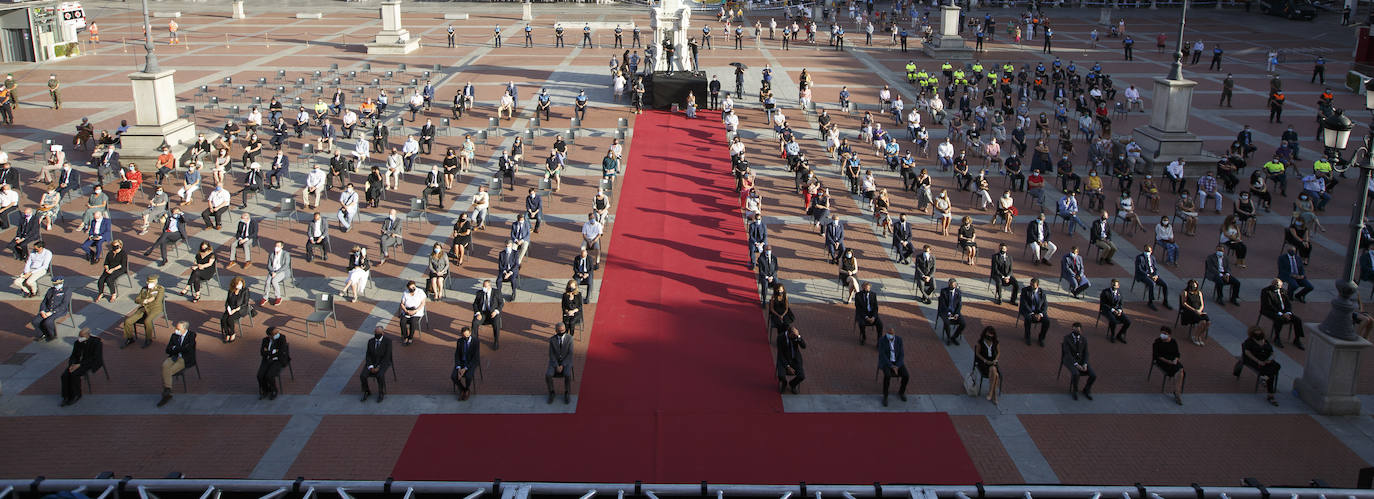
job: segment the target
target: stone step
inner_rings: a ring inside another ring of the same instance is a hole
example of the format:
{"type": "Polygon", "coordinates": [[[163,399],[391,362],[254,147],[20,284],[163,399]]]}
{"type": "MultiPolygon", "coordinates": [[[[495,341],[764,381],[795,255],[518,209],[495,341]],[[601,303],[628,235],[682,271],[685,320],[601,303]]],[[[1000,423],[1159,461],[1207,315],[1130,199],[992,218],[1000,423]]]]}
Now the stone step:
{"type": "Polygon", "coordinates": [[[319,12],[306,13],[302,12],[295,13],[295,18],[300,19],[322,19],[323,14],[319,12]]]}

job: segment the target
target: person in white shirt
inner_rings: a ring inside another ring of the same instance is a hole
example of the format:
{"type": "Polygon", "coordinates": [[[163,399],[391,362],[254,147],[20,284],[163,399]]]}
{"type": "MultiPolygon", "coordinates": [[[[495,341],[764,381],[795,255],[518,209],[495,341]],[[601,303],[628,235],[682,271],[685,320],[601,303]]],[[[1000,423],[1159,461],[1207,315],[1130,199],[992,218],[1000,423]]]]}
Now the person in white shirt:
{"type": "Polygon", "coordinates": [[[732,113],[734,106],[734,101],[727,91],[722,102],[722,113],[732,113]]]}
{"type": "Polygon", "coordinates": [[[397,149],[393,147],[390,154],[387,158],[386,167],[383,178],[384,183],[386,190],[394,190],[398,189],[402,174],[404,170],[404,160],[402,154],[397,149]]]}
{"type": "Polygon", "coordinates": [[[599,269],[600,255],[601,250],[600,245],[600,241],[603,234],[603,225],[597,219],[595,213],[589,214],[588,221],[584,223],[581,230],[583,241],[582,247],[589,251],[595,251],[595,258],[593,266],[593,270],[599,269]]]}
{"type": "Polygon", "coordinates": [[[306,186],[302,193],[302,201],[308,208],[312,209],[318,206],[322,193],[327,190],[326,185],[328,174],[316,163],[306,178],[306,186]]]}
{"type": "Polygon", "coordinates": [[[11,225],[9,222],[9,215],[17,209],[19,201],[19,195],[15,190],[11,189],[9,184],[0,184],[0,230],[8,229],[11,225]]]}
{"type": "Polygon", "coordinates": [[[1186,185],[1184,167],[1186,163],[1181,157],[1173,161],[1166,166],[1166,175],[1171,185],[1171,191],[1175,193],[1184,193],[1186,185]]]}
{"type": "Polygon", "coordinates": [[[480,185],[477,193],[473,195],[471,204],[472,214],[471,216],[478,230],[485,230],[487,216],[489,205],[489,196],[486,185],[480,185]]]}
{"type": "Polygon", "coordinates": [[[885,85],[879,92],[880,103],[884,105],[888,105],[892,99],[892,95],[890,89],[885,85]]]}
{"type": "Polygon", "coordinates": [[[1131,110],[1138,109],[1144,113],[1143,104],[1139,90],[1134,85],[1130,85],[1122,92],[1128,104],[1128,111],[1131,110]]]}
{"type": "Polygon", "coordinates": [[[413,343],[416,332],[421,329],[421,323],[424,317],[427,296],[417,285],[413,280],[406,283],[406,291],[402,293],[400,301],[399,319],[402,338],[402,344],[407,346],[413,343]]]}
{"type": "Polygon", "coordinates": [[[937,95],[930,98],[928,105],[933,121],[937,124],[942,123],[945,117],[944,104],[943,99],[937,95]]]}
{"type": "Polygon", "coordinates": [[[250,133],[255,132],[262,123],[262,112],[255,106],[250,109],[245,120],[245,124],[246,130],[250,133]]]}
{"type": "Polygon", "coordinates": [[[401,151],[403,158],[404,171],[409,172],[413,168],[414,160],[419,153],[420,149],[418,139],[413,135],[408,135],[407,140],[403,143],[401,151]]]}
{"type": "Polygon", "coordinates": [[[1174,232],[1169,216],[1163,216],[1155,228],[1155,241],[1164,248],[1166,258],[1164,264],[1176,264],[1178,246],[1175,240],[1174,232]]]}
{"type": "Polygon", "coordinates": [[[45,241],[38,241],[33,244],[32,249],[19,276],[14,280],[14,285],[22,290],[25,297],[32,297],[37,296],[37,281],[47,273],[52,259],[52,252],[46,249],[45,241]]]}
{"type": "Polygon", "coordinates": [[[954,149],[950,137],[947,136],[945,141],[940,143],[937,147],[937,154],[942,170],[947,171],[953,164],[954,149]]]}
{"type": "Polygon", "coordinates": [[[360,136],[355,145],[351,154],[354,156],[355,168],[366,168],[366,162],[370,155],[370,145],[369,140],[365,137],[360,136]]]}
{"type": "Polygon", "coordinates": [[[343,133],[345,138],[351,139],[358,123],[358,116],[351,108],[344,113],[341,120],[343,133]]]}
{"type": "Polygon", "coordinates": [[[514,101],[513,97],[507,93],[502,95],[498,108],[498,120],[504,115],[508,119],[513,119],[514,101]]]}
{"type": "Polygon", "coordinates": [[[216,183],[215,188],[207,197],[208,206],[201,214],[203,220],[207,228],[213,227],[217,230],[222,228],[222,214],[228,210],[231,199],[231,193],[220,183],[216,183]]]}
{"type": "Polygon", "coordinates": [[[341,205],[337,214],[337,218],[344,233],[349,231],[356,216],[358,209],[359,198],[354,189],[354,185],[350,183],[345,188],[339,199],[341,205]]]}
{"type": "Polygon", "coordinates": [[[418,113],[423,109],[424,103],[424,97],[418,89],[410,96],[408,103],[408,108],[411,113],[411,122],[415,121],[418,113]]]}
{"type": "Polygon", "coordinates": [[[738,132],[739,118],[735,113],[727,111],[723,113],[725,126],[728,132],[738,132]]]}

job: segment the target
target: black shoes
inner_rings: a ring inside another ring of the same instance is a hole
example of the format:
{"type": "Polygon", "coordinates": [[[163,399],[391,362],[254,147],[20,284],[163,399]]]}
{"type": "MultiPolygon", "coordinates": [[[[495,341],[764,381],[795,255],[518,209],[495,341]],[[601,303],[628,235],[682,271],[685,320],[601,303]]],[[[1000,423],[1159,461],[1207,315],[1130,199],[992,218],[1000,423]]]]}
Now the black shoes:
{"type": "Polygon", "coordinates": [[[134,338],[128,338],[121,344],[120,348],[123,349],[136,342],[134,338]]]}
{"type": "Polygon", "coordinates": [[[565,392],[563,396],[563,401],[565,405],[571,404],[570,403],[570,394],[565,392]]]}
{"type": "Polygon", "coordinates": [[[364,391],[360,399],[360,402],[364,402],[368,400],[368,399],[371,395],[371,391],[364,391]]]}
{"type": "Polygon", "coordinates": [[[171,401],[173,397],[170,389],[164,388],[160,399],[158,403],[157,402],[157,407],[162,407],[171,401]]]}
{"type": "Polygon", "coordinates": [[[1093,398],[1089,390],[1084,390],[1083,392],[1083,396],[1088,400],[1093,400],[1093,398]]]}
{"type": "Polygon", "coordinates": [[[555,392],[551,391],[549,391],[547,395],[547,404],[552,404],[554,400],[555,396],[555,392]]]}

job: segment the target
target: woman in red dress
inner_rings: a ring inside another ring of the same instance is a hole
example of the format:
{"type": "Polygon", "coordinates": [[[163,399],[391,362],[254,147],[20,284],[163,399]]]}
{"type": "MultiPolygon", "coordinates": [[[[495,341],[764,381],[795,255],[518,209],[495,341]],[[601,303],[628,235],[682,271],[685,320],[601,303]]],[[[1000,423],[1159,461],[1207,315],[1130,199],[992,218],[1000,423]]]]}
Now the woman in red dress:
{"type": "Polygon", "coordinates": [[[122,176],[120,183],[120,187],[117,192],[116,198],[117,202],[124,203],[131,203],[134,195],[140,188],[143,178],[142,174],[133,163],[130,163],[122,176]]]}

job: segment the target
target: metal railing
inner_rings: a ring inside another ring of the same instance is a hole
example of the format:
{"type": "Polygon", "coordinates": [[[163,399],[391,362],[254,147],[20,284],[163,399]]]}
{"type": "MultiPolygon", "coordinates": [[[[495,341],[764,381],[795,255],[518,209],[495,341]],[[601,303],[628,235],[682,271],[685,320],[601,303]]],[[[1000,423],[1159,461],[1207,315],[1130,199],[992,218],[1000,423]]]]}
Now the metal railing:
{"type": "Polygon", "coordinates": [[[846,485],[810,485],[803,483],[793,485],[695,484],[504,482],[381,481],[287,480],[184,479],[176,478],[156,479],[110,478],[108,473],[97,479],[68,479],[0,480],[0,499],[18,499],[66,491],[78,492],[93,499],[120,499],[132,494],[142,499],[158,499],[163,496],[214,498],[226,493],[245,495],[259,494],[264,499],[282,499],[287,496],[309,499],[325,494],[351,499],[360,495],[393,495],[405,499],[413,499],[418,494],[443,494],[473,499],[485,496],[522,499],[532,496],[573,496],[590,499],[596,496],[649,498],[693,496],[704,497],[776,497],[782,499],[823,499],[828,497],[849,499],[875,497],[919,499],[1032,499],[1039,497],[1096,499],[1109,498],[1134,499],[1268,499],[1275,498],[1374,499],[1374,490],[1329,488],[1317,480],[1307,487],[1266,487],[1249,478],[1241,486],[1205,486],[1083,485],[941,485],[933,486],[888,484],[846,485]]]}

